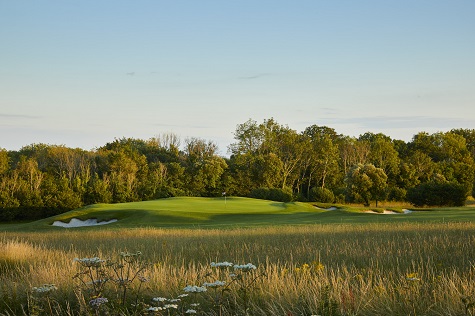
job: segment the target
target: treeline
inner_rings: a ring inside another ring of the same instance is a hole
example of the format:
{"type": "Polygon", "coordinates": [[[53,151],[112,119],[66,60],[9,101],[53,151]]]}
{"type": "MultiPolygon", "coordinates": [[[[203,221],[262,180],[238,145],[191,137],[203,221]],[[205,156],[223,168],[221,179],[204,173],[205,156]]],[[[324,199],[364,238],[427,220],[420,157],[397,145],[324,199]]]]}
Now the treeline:
{"type": "Polygon", "coordinates": [[[467,196],[473,194],[475,167],[475,130],[459,129],[431,134],[420,132],[408,143],[393,139],[383,134],[366,133],[357,138],[341,135],[329,127],[312,125],[300,133],[269,118],[261,123],[251,120],[237,126],[235,133],[235,142],[229,146],[229,157],[219,157],[217,145],[212,142],[197,138],[186,139],[183,144],[176,135],[166,134],[147,140],[122,138],[90,151],[58,145],[33,144],[14,151],[0,150],[0,219],[4,221],[43,218],[85,205],[97,203],[114,203],[146,200],[177,196],[221,196],[225,191],[227,195],[256,197],[284,201],[354,202],[368,205],[374,201],[409,201],[415,205],[463,205],[467,196]]]}

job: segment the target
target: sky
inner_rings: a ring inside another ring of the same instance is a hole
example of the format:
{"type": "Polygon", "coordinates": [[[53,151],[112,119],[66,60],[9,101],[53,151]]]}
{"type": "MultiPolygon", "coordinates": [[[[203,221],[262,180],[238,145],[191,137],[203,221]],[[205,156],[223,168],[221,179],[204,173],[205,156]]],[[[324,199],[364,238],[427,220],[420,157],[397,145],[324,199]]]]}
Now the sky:
{"type": "Polygon", "coordinates": [[[194,137],[216,143],[224,156],[233,140],[236,127],[250,119],[260,123],[270,118],[299,132],[312,125],[327,126],[344,135],[357,137],[365,132],[382,133],[394,139],[409,141],[419,132],[433,133],[458,128],[475,129],[475,0],[263,0],[213,1],[208,0],[68,1],[0,0],[0,148],[15,150],[33,143],[58,144],[90,150],[122,137],[146,139],[173,132],[183,140],[194,137]]]}

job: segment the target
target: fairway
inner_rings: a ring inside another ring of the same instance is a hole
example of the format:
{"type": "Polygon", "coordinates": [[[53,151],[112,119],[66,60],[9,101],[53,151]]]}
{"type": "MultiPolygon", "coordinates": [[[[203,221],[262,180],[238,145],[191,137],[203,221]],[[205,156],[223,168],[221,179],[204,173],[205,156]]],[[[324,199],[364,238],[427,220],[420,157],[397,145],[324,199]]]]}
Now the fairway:
{"type": "Polygon", "coordinates": [[[65,228],[52,226],[53,221],[61,221],[68,224],[74,217],[81,220],[95,219],[99,221],[117,220],[116,222],[98,227],[76,227],[72,229],[110,229],[152,227],[161,228],[218,228],[222,229],[244,227],[344,223],[349,224],[415,222],[442,223],[447,222],[475,222],[475,206],[452,208],[417,209],[405,215],[400,208],[395,208],[396,214],[385,214],[367,213],[368,208],[340,205],[330,209],[317,207],[311,203],[291,202],[287,203],[238,197],[224,198],[178,197],[150,201],[113,204],[97,204],[87,206],[49,218],[29,223],[18,224],[0,225],[0,230],[12,231],[61,230],[65,228]]]}

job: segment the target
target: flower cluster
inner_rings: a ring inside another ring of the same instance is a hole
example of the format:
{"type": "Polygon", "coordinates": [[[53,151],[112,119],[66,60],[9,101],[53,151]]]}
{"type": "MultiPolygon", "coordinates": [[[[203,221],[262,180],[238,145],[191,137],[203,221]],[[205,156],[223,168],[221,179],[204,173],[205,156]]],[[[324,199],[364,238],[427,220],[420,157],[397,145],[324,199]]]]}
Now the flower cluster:
{"type": "Polygon", "coordinates": [[[103,297],[100,297],[93,299],[90,301],[89,300],[89,305],[92,307],[97,308],[102,305],[106,303],[108,303],[108,299],[103,297]]]}
{"type": "Polygon", "coordinates": [[[94,257],[92,258],[86,258],[78,259],[80,258],[75,258],[74,261],[78,262],[82,265],[86,267],[100,267],[106,260],[101,259],[98,257],[94,257]]]}
{"type": "Polygon", "coordinates": [[[224,261],[226,262],[222,262],[214,263],[216,262],[211,262],[211,267],[216,268],[225,268],[232,267],[234,263],[228,262],[224,261]]]}
{"type": "Polygon", "coordinates": [[[158,312],[164,310],[164,308],[160,307],[152,307],[154,306],[150,307],[146,310],[148,311],[153,312],[158,312]]]}
{"type": "Polygon", "coordinates": [[[243,272],[248,272],[257,268],[256,266],[250,263],[242,265],[240,265],[235,264],[234,266],[233,266],[235,270],[241,270],[243,272]]]}
{"type": "Polygon", "coordinates": [[[296,267],[294,268],[294,272],[299,273],[321,273],[324,271],[325,267],[322,263],[317,261],[313,261],[311,264],[305,263],[298,267],[296,267]]]}
{"type": "Polygon", "coordinates": [[[406,280],[411,281],[420,281],[420,278],[417,277],[417,273],[409,273],[408,275],[407,273],[406,280]]]}
{"type": "Polygon", "coordinates": [[[158,312],[173,309],[178,309],[178,304],[174,304],[180,302],[181,300],[180,298],[172,299],[167,298],[163,297],[154,297],[156,298],[152,298],[152,302],[157,303],[156,305],[160,305],[158,306],[152,306],[147,309],[148,312],[158,312]]]}
{"type": "Polygon", "coordinates": [[[38,293],[48,293],[52,291],[57,290],[57,287],[53,284],[45,284],[39,287],[33,287],[32,290],[33,292],[38,293]]]}
{"type": "Polygon", "coordinates": [[[207,288],[203,286],[199,287],[201,286],[191,285],[187,285],[183,290],[183,291],[191,293],[195,293],[206,292],[207,290],[207,288]]]}
{"type": "Polygon", "coordinates": [[[219,280],[216,281],[212,283],[205,282],[205,283],[201,286],[209,288],[214,288],[222,286],[223,286],[227,283],[224,281],[217,281],[219,280]]]}

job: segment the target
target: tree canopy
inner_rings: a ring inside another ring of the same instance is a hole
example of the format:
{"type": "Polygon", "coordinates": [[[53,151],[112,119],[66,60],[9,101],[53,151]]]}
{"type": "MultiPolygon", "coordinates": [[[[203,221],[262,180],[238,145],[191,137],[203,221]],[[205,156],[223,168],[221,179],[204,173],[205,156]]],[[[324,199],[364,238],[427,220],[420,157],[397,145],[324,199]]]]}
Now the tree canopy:
{"type": "Polygon", "coordinates": [[[469,195],[473,194],[475,171],[475,130],[461,129],[431,134],[422,131],[416,134],[410,142],[395,140],[383,134],[365,133],[357,138],[343,135],[326,126],[312,125],[299,132],[270,118],[259,123],[251,119],[237,126],[234,135],[235,142],[229,146],[229,157],[219,157],[217,145],[210,141],[193,137],[183,140],[171,133],[145,140],[129,138],[116,139],[94,150],[87,150],[59,145],[37,144],[26,145],[17,151],[0,150],[0,220],[36,219],[93,203],[111,203],[146,200],[176,196],[221,196],[222,192],[237,196],[259,196],[265,198],[305,201],[317,199],[336,202],[377,203],[384,200],[411,201],[415,204],[441,203],[427,198],[442,187],[457,193],[456,201],[442,201],[446,205],[457,205],[469,195]]]}

